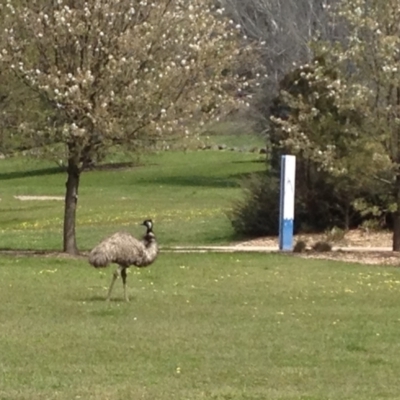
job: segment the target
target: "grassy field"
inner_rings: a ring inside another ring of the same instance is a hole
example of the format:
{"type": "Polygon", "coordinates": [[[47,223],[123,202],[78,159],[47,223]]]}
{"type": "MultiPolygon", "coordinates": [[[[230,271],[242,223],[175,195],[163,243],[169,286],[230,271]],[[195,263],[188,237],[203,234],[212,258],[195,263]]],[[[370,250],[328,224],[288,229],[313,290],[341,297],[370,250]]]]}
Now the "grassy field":
{"type": "MultiPolygon", "coordinates": [[[[323,260],[305,260],[288,255],[268,254],[175,254],[163,251],[154,265],[144,270],[132,269],[128,276],[130,303],[122,302],[122,283],[117,282],[110,304],[104,301],[113,269],[96,270],[89,266],[85,258],[42,256],[0,255],[0,400],[69,400],[73,399],[114,400],[138,399],[149,400],[361,400],[400,399],[399,314],[400,270],[389,267],[355,265],[323,260]]],[[[230,242],[233,233],[226,215],[234,200],[241,196],[240,181],[249,173],[263,170],[265,166],[259,155],[253,153],[220,151],[168,152],[144,157],[137,167],[86,172],[82,175],[77,225],[78,243],[82,250],[89,249],[105,235],[122,228],[139,235],[142,230],[138,225],[145,217],[153,218],[158,239],[163,247],[179,244],[201,245],[230,242]]],[[[20,201],[14,195],[64,196],[65,175],[48,163],[16,158],[0,160],[0,249],[61,249],[63,201],[20,201]]]]}
{"type": "Polygon", "coordinates": [[[114,400],[137,399],[160,400],[250,400],[280,399],[313,400],[357,400],[400,399],[399,312],[400,269],[360,266],[320,260],[305,260],[282,255],[240,254],[163,254],[154,265],[144,270],[131,270],[128,279],[131,303],[122,302],[122,289],[119,281],[114,289],[114,300],[107,304],[104,299],[112,270],[95,270],[81,259],[49,258],[1,257],[0,276],[2,287],[0,294],[1,337],[0,344],[0,398],[9,400],[78,399],[114,400]]]}
{"type": "MultiPolygon", "coordinates": [[[[233,234],[226,212],[231,208],[233,201],[241,195],[240,182],[248,173],[265,169],[263,157],[257,154],[225,151],[195,151],[191,152],[169,152],[144,156],[141,165],[131,168],[86,172],[82,174],[78,205],[77,222],[78,247],[83,250],[90,248],[103,237],[117,230],[126,229],[139,236],[143,230],[137,225],[146,218],[154,219],[156,232],[161,243],[165,246],[180,244],[202,244],[225,243],[231,240],[233,234]]],[[[2,185],[0,196],[0,248],[43,249],[61,249],[62,245],[63,201],[23,201],[15,199],[16,195],[33,195],[64,196],[66,175],[49,163],[17,158],[0,160],[0,178],[2,185]]]]}

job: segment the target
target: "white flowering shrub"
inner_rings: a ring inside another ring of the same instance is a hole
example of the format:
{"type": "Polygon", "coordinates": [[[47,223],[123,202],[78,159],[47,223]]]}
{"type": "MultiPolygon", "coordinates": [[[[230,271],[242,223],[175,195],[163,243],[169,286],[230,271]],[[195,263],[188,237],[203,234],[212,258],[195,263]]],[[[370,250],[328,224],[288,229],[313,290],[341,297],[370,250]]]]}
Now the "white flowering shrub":
{"type": "Polygon", "coordinates": [[[64,249],[69,252],[77,252],[75,240],[75,212],[80,173],[95,160],[105,155],[112,146],[119,145],[133,149],[143,148],[157,140],[172,137],[184,137],[193,133],[207,121],[217,119],[234,110],[249,105],[253,73],[239,74],[239,66],[249,72],[254,59],[253,48],[242,40],[240,27],[224,17],[224,9],[216,8],[212,0],[160,0],[156,1],[120,0],[5,0],[0,6],[3,23],[1,30],[0,67],[12,72],[34,92],[38,94],[52,111],[51,116],[40,128],[26,120],[21,128],[32,134],[38,145],[51,142],[58,146],[47,146],[57,160],[64,160],[68,174],[64,231],[64,249]]]}
{"type": "Polygon", "coordinates": [[[69,155],[73,154],[78,160],[80,168],[85,167],[86,160],[95,157],[99,149],[115,143],[138,144],[139,140],[191,133],[194,123],[198,126],[211,119],[215,119],[236,108],[248,104],[249,98],[236,95],[250,84],[247,78],[241,77],[236,73],[239,60],[250,56],[250,48],[240,45],[240,28],[222,16],[223,10],[213,9],[211,1],[162,1],[152,2],[128,0],[102,1],[97,0],[45,2],[41,0],[22,2],[8,0],[1,8],[5,16],[4,29],[5,44],[0,52],[1,65],[11,70],[33,90],[39,92],[55,110],[56,115],[54,123],[43,126],[41,132],[35,132],[39,141],[41,134],[54,136],[55,142],[62,141],[68,145],[69,155]]]}

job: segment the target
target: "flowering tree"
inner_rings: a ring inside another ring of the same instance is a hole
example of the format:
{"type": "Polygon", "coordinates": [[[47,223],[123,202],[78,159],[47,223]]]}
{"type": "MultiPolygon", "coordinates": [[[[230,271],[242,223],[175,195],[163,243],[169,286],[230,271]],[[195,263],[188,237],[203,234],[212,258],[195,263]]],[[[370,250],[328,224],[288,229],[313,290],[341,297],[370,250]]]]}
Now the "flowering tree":
{"type": "Polygon", "coordinates": [[[75,218],[80,175],[90,163],[102,157],[111,146],[118,145],[134,149],[170,135],[188,135],[194,128],[248,102],[244,94],[250,82],[236,73],[241,60],[249,60],[250,48],[241,46],[239,28],[223,17],[224,9],[214,9],[212,0],[159,0],[155,2],[143,0],[8,0],[2,8],[5,20],[5,43],[0,53],[0,62],[44,100],[52,112],[42,128],[33,130],[29,120],[19,127],[33,136],[38,143],[48,143],[50,137],[52,146],[46,146],[53,152],[62,149],[56,156],[64,160],[67,172],[64,226],[64,252],[77,253],[75,233],[75,218]]]}
{"type": "MultiPolygon", "coordinates": [[[[37,120],[46,118],[45,108],[41,106],[41,102],[36,93],[29,91],[23,83],[18,80],[10,70],[0,65],[0,154],[12,153],[16,151],[22,151],[31,148],[34,144],[29,137],[22,137],[17,133],[17,129],[21,122],[25,120],[27,115],[32,119],[37,120]]],[[[0,26],[4,26],[4,16],[0,5],[0,26]]],[[[0,50],[4,43],[5,36],[0,30],[0,50]]]]}
{"type": "Polygon", "coordinates": [[[287,118],[275,118],[274,122],[279,125],[283,135],[285,144],[290,146],[294,151],[305,151],[324,169],[344,179],[351,177],[353,182],[367,178],[386,183],[391,200],[387,207],[394,210],[393,250],[400,251],[400,40],[400,3],[396,0],[340,0],[337,7],[331,10],[332,19],[348,28],[349,36],[344,40],[327,42],[315,41],[316,54],[324,55],[327,63],[319,63],[318,58],[313,66],[303,66],[301,77],[311,89],[309,97],[286,95],[289,106],[298,110],[298,115],[287,118]],[[327,67],[336,69],[336,75],[326,75],[327,67]],[[324,87],[322,92],[315,88],[324,87]],[[359,120],[354,125],[354,117],[359,120]]]}

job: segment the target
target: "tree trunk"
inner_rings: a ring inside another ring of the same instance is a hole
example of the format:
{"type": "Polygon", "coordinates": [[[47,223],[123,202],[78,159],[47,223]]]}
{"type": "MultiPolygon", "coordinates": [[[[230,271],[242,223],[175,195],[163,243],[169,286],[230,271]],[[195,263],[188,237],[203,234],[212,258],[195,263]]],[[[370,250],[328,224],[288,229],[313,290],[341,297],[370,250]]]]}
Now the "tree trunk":
{"type": "Polygon", "coordinates": [[[395,188],[395,196],[397,208],[396,212],[394,213],[393,230],[393,251],[400,251],[400,176],[399,173],[396,177],[395,188]]]}
{"type": "Polygon", "coordinates": [[[63,247],[63,251],[69,254],[75,255],[79,254],[76,242],[76,235],[75,231],[76,219],[76,213],[78,197],[78,190],[80,178],[80,172],[79,168],[71,158],[68,162],[68,168],[67,170],[68,176],[66,184],[65,207],[64,216],[64,226],[63,247]]]}
{"type": "Polygon", "coordinates": [[[350,229],[350,204],[345,199],[346,205],[345,204],[344,226],[344,230],[347,231],[350,229]]]}

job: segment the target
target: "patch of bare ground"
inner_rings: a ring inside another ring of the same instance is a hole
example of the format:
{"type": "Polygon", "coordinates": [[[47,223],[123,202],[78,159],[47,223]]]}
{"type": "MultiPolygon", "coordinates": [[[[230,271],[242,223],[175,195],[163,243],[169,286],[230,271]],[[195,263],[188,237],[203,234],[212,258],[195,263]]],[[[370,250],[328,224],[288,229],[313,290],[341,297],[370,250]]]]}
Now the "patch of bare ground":
{"type": "MultiPolygon", "coordinates": [[[[307,247],[311,248],[316,243],[320,241],[325,241],[330,243],[335,247],[345,248],[354,247],[358,247],[361,249],[375,248],[379,247],[384,248],[390,248],[392,239],[392,233],[388,231],[370,232],[358,229],[356,230],[351,230],[344,233],[343,237],[335,239],[331,233],[307,234],[299,234],[294,236],[294,242],[303,241],[307,244],[307,247]]],[[[242,242],[240,245],[247,246],[266,246],[270,247],[278,245],[278,238],[274,236],[272,237],[262,237],[242,242]]]]}
{"type": "Polygon", "coordinates": [[[64,197],[62,196],[47,196],[27,195],[17,195],[19,196],[14,196],[15,199],[23,201],[47,201],[51,200],[52,201],[57,200],[55,201],[60,201],[64,200],[64,197]]]}
{"type": "MultiPolygon", "coordinates": [[[[358,229],[346,232],[338,237],[335,237],[331,232],[319,234],[303,234],[295,235],[294,243],[304,241],[306,245],[306,250],[301,253],[293,253],[293,255],[304,258],[328,259],[349,262],[377,265],[387,265],[400,266],[400,253],[391,251],[392,241],[392,233],[388,231],[367,231],[358,229]],[[318,252],[311,250],[314,244],[321,241],[330,243],[332,246],[332,251],[326,252],[318,252]]],[[[278,246],[278,237],[263,237],[240,243],[240,246],[264,246],[269,247],[278,246]]]]}

